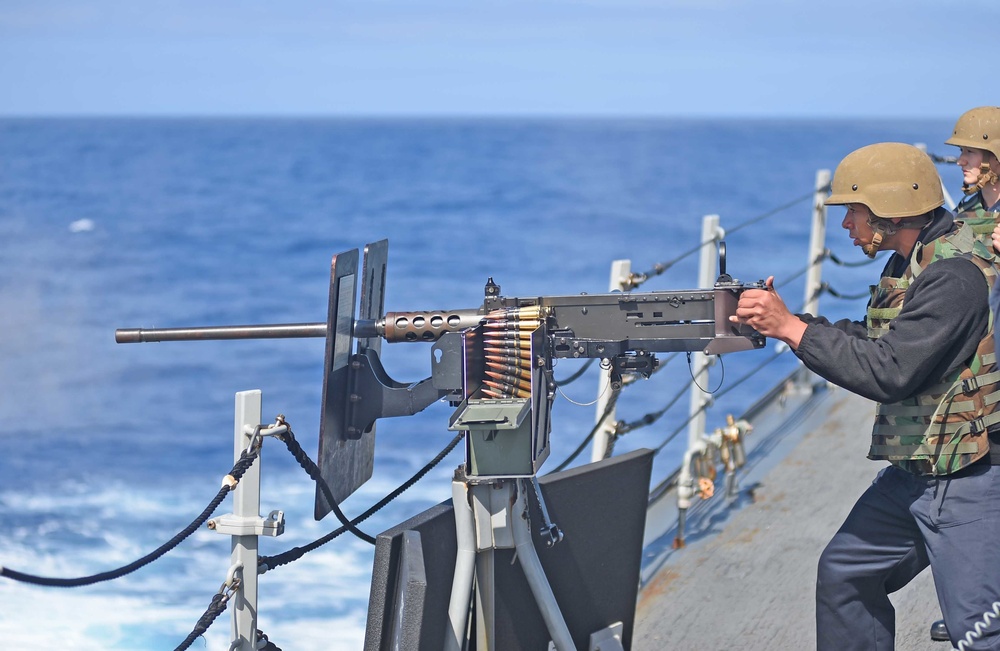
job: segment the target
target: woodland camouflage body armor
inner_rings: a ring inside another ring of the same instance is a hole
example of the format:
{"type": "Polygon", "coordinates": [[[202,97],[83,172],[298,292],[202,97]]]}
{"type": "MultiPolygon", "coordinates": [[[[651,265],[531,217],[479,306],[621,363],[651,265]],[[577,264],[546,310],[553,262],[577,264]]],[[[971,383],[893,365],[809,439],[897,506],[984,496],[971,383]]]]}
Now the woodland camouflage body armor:
{"type": "MultiPolygon", "coordinates": [[[[967,466],[988,454],[990,448],[986,428],[1000,421],[1000,374],[997,367],[991,313],[987,332],[973,356],[962,366],[925,391],[896,403],[877,405],[873,439],[868,458],[875,460],[886,460],[912,473],[924,475],[947,475],[967,466]]],[[[905,293],[917,276],[933,262],[954,257],[966,257],[980,268],[989,287],[993,286],[997,276],[996,259],[968,225],[960,225],[959,229],[926,244],[917,243],[909,266],[900,278],[884,277],[872,290],[867,319],[869,337],[876,340],[887,332],[891,321],[901,310],[905,293]]]]}
{"type": "Polygon", "coordinates": [[[988,248],[992,248],[992,233],[1000,218],[1000,210],[987,211],[983,203],[981,192],[977,192],[964,198],[956,208],[956,221],[960,221],[971,226],[977,238],[984,242],[988,248]]]}

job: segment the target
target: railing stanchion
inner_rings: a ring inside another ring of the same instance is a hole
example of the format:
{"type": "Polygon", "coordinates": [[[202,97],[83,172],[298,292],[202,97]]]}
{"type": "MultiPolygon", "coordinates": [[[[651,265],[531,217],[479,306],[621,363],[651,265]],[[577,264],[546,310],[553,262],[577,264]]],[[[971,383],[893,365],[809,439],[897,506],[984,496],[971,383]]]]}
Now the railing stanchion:
{"type": "Polygon", "coordinates": [[[261,535],[274,537],[282,534],[284,530],[283,511],[273,510],[266,519],[259,516],[260,502],[262,437],[287,432],[287,425],[277,422],[269,428],[261,423],[261,390],[237,392],[235,402],[234,435],[234,461],[239,464],[244,452],[257,454],[257,458],[246,469],[233,490],[233,512],[209,520],[208,527],[217,533],[231,536],[231,564],[224,587],[232,599],[231,651],[254,651],[259,648],[257,639],[259,539],[261,535]]]}
{"type": "MultiPolygon", "coordinates": [[[[591,462],[595,462],[605,458],[615,430],[616,418],[616,411],[614,405],[602,420],[602,417],[613,395],[610,389],[610,369],[602,369],[600,375],[596,408],[595,422],[599,427],[592,444],[591,462]]],[[[631,260],[624,259],[612,261],[609,284],[609,292],[626,291],[631,273],[631,260]]]]}
{"type": "Polygon", "coordinates": [[[813,207],[812,224],[808,254],[808,269],[806,280],[803,312],[814,315],[818,314],[819,296],[822,280],[822,259],[825,249],[825,239],[827,215],[827,208],[824,203],[831,178],[830,170],[822,169],[817,171],[813,207]]]}
{"type": "MultiPolygon", "coordinates": [[[[704,409],[710,399],[703,389],[708,387],[708,368],[715,363],[713,358],[700,352],[691,353],[691,373],[694,381],[690,391],[689,414],[690,418],[688,432],[689,448],[699,443],[704,435],[706,419],[704,409]]],[[[701,237],[702,244],[699,261],[698,287],[706,289],[714,287],[718,273],[718,253],[715,246],[725,235],[719,225],[720,215],[708,215],[703,218],[703,225],[701,237]]]]}
{"type": "MultiPolygon", "coordinates": [[[[254,533],[249,535],[232,536],[231,564],[235,567],[242,566],[241,586],[233,605],[232,630],[233,651],[250,651],[256,649],[258,581],[258,536],[254,533]]],[[[237,461],[250,443],[250,437],[247,433],[247,428],[251,431],[261,423],[261,391],[255,390],[237,393],[234,439],[234,456],[237,461]]],[[[261,459],[259,457],[256,462],[248,468],[234,491],[233,502],[233,514],[239,518],[259,518],[260,500],[261,459]]]]}

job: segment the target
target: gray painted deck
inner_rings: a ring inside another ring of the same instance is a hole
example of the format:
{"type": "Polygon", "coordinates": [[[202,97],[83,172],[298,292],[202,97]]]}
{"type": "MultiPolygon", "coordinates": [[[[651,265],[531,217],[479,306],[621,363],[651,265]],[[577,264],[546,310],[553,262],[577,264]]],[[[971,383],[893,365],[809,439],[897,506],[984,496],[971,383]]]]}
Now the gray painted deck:
{"type": "MultiPolygon", "coordinates": [[[[728,501],[720,495],[689,508],[685,548],[673,550],[671,544],[676,533],[676,496],[669,490],[651,507],[646,533],[646,554],[632,646],[633,651],[719,651],[733,649],[779,651],[815,648],[814,611],[815,567],[821,551],[882,464],[865,459],[873,415],[873,403],[842,390],[819,385],[816,392],[789,385],[789,389],[748,416],[755,427],[747,442],[748,461],[738,497],[728,501]]],[[[950,645],[929,640],[929,624],[940,617],[929,569],[892,598],[897,612],[897,650],[945,651],[950,645]]]]}

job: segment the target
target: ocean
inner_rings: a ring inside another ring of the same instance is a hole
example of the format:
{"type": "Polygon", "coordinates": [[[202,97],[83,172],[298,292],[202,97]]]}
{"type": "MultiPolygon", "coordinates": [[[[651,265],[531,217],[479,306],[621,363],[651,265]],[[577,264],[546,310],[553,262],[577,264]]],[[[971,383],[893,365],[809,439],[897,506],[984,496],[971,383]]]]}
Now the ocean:
{"type": "MultiPolygon", "coordinates": [[[[80,577],[126,565],[170,539],[206,507],[231,467],[234,394],[260,388],[265,422],[283,413],[306,451],[316,458],[324,345],[321,339],[115,344],[116,328],[324,322],[331,256],[388,237],[387,311],[478,308],[489,277],[510,297],[606,292],[611,261],[629,258],[635,271],[647,271],[698,246],[702,215],[719,214],[727,235],[728,273],[747,282],[772,275],[791,309],[801,308],[815,175],[858,147],[878,141],[928,143],[929,152],[946,155],[953,120],[874,121],[599,119],[0,119],[0,446],[0,566],[42,576],[80,577]]],[[[0,637],[10,649],[173,649],[187,636],[226,576],[231,540],[203,528],[162,559],[121,579],[83,588],[41,588],[0,578],[0,637]]],[[[260,577],[259,626],[281,649],[349,651],[362,648],[373,547],[346,534],[300,559],[260,577]]],[[[448,404],[437,403],[416,416],[379,421],[374,477],[342,505],[353,518],[418,470],[450,441],[448,404]]],[[[280,443],[264,444],[262,513],[284,510],[286,534],[261,540],[262,554],[273,555],[316,539],[338,526],[334,518],[313,521],[314,485],[280,443]]],[[[710,388],[721,394],[707,415],[709,430],[741,412],[797,364],[787,352],[755,374],[752,370],[777,348],[769,341],[767,350],[728,355],[711,370],[710,388]]],[[[576,449],[593,424],[598,381],[596,364],[556,397],[549,471],[576,449]]],[[[360,527],[373,535],[449,497],[451,473],[463,459],[460,446],[425,478],[360,527]]],[[[630,421],[659,410],[691,381],[688,363],[680,355],[652,378],[629,386],[618,402],[618,419],[630,421]]],[[[384,344],[383,363],[394,380],[411,383],[431,374],[427,344],[384,344]]],[[[661,420],[623,436],[615,452],[660,446],[688,416],[686,394],[661,420]]],[[[843,295],[862,293],[881,266],[844,267],[826,263],[822,278],[843,295]]],[[[687,255],[642,286],[643,290],[696,288],[697,258],[687,255]]],[[[839,226],[842,209],[831,210],[826,244],[841,260],[863,261],[839,226]]],[[[687,434],[682,432],[655,457],[654,482],[677,468],[687,434]]],[[[837,318],[862,316],[864,300],[822,296],[819,312],[837,318]]],[[[228,612],[192,648],[229,649],[228,612]]],[[[957,199],[961,176],[954,165],[939,167],[947,187],[957,199]]],[[[555,377],[566,378],[583,362],[562,359],[555,377]]],[[[233,509],[228,499],[216,515],[233,509]]]]}

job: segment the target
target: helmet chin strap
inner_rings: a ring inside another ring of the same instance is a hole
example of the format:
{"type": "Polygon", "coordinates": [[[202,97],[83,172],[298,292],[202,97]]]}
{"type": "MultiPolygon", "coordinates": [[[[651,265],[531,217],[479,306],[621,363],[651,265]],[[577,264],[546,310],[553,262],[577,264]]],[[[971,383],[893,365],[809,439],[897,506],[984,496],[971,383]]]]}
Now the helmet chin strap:
{"type": "Polygon", "coordinates": [[[884,226],[880,225],[873,225],[874,232],[871,243],[861,247],[868,258],[874,259],[880,248],[883,238],[884,226]]]}
{"type": "Polygon", "coordinates": [[[925,219],[918,219],[902,220],[897,223],[870,215],[866,223],[872,228],[873,232],[872,240],[870,244],[861,246],[863,250],[868,257],[874,259],[877,253],[880,249],[885,235],[893,235],[902,228],[921,228],[929,222],[925,219]]]}
{"type": "Polygon", "coordinates": [[[972,185],[963,184],[962,189],[965,195],[970,195],[980,191],[987,186],[999,182],[1000,178],[995,171],[992,170],[988,162],[983,162],[980,166],[980,174],[976,183],[972,185]]]}
{"type": "Polygon", "coordinates": [[[873,215],[869,216],[867,223],[873,230],[872,242],[867,245],[862,245],[862,249],[868,257],[874,259],[876,254],[880,249],[885,235],[891,236],[903,229],[921,230],[933,220],[933,213],[929,213],[922,216],[904,219],[894,222],[887,219],[878,218],[873,215]]]}

